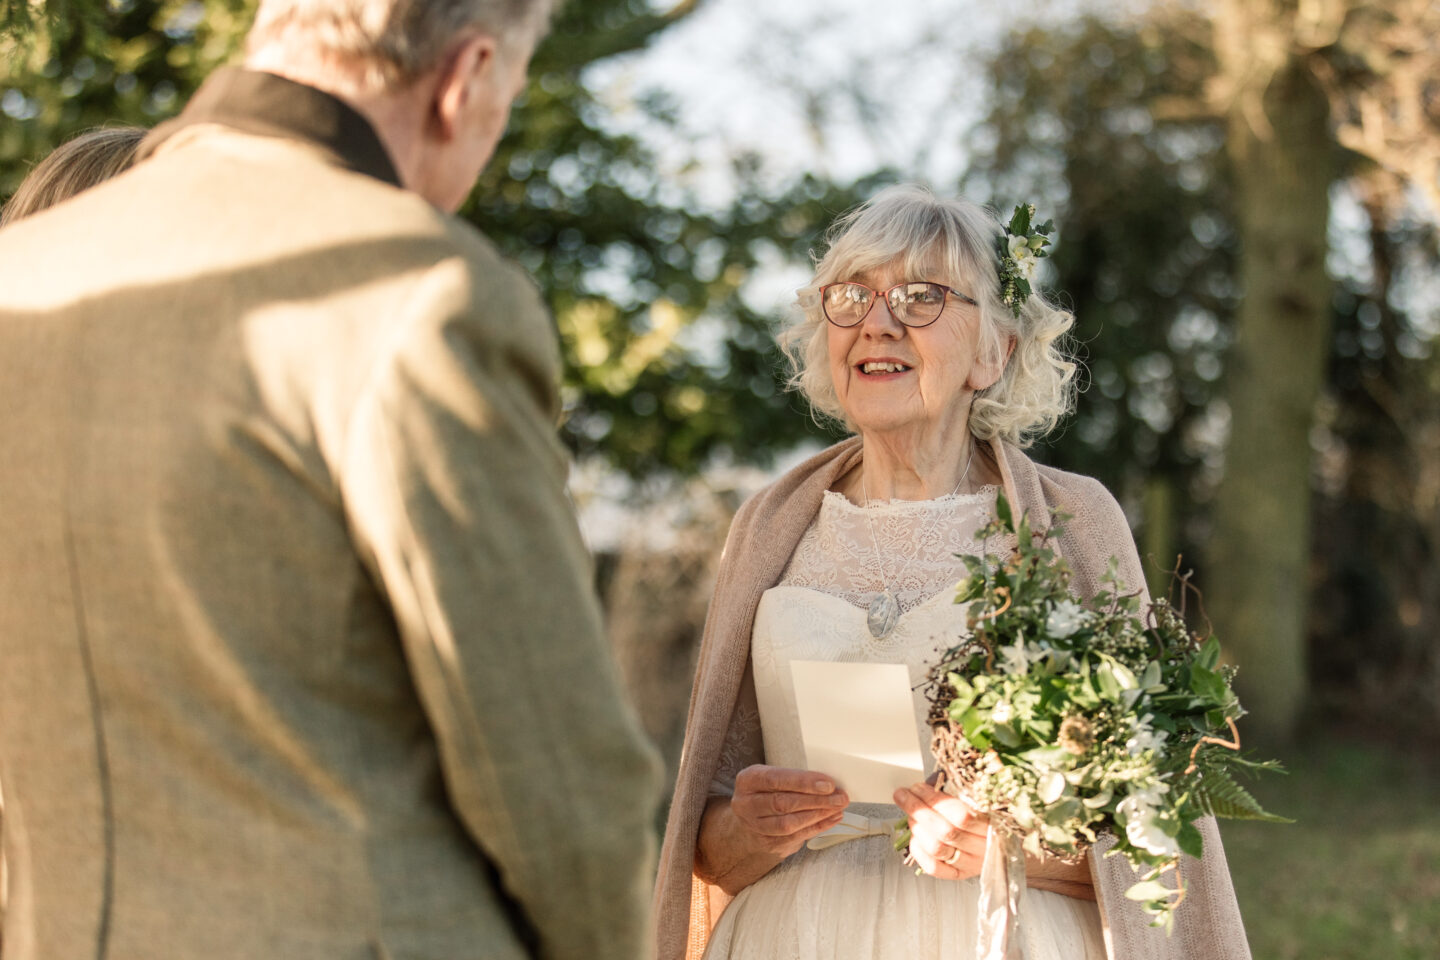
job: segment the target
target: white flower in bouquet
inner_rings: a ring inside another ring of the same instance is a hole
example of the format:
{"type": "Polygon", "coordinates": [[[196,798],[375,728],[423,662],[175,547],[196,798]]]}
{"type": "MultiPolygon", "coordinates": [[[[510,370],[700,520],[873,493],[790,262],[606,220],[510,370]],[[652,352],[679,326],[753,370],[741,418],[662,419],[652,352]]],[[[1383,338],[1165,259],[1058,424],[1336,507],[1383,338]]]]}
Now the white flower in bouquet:
{"type": "Polygon", "coordinates": [[[1128,753],[1132,756],[1138,756],[1147,750],[1163,750],[1169,734],[1163,730],[1156,730],[1152,725],[1154,719],[1153,715],[1148,713],[1132,721],[1132,734],[1127,740],[1125,746],[1128,753]]]}
{"type": "Polygon", "coordinates": [[[1014,716],[1014,710],[1012,704],[1007,700],[1002,699],[996,703],[991,712],[992,721],[1000,724],[1009,723],[1014,716]]]}
{"type": "Polygon", "coordinates": [[[1002,645],[997,650],[1000,672],[1009,676],[1025,676],[1030,670],[1031,666],[1049,658],[1056,661],[1058,666],[1063,667],[1068,660],[1068,655],[1063,651],[1058,651],[1047,643],[1023,640],[1023,634],[1016,643],[1002,645]]]}
{"type": "Polygon", "coordinates": [[[1028,672],[1030,662],[1022,643],[1002,645],[998,650],[999,660],[998,666],[1001,673],[1010,676],[1022,676],[1028,672]]]}
{"type": "Polygon", "coordinates": [[[1166,832],[1162,825],[1163,813],[1167,805],[1162,795],[1168,791],[1168,786],[1161,784],[1131,785],[1129,795],[1117,805],[1117,813],[1125,819],[1126,837],[1132,845],[1158,857],[1167,858],[1177,857],[1181,852],[1177,839],[1166,832]]]}
{"type": "Polygon", "coordinates": [[[1068,639],[1092,620],[1093,616],[1078,603],[1071,600],[1061,600],[1051,611],[1046,621],[1047,634],[1056,639],[1068,639]]]}

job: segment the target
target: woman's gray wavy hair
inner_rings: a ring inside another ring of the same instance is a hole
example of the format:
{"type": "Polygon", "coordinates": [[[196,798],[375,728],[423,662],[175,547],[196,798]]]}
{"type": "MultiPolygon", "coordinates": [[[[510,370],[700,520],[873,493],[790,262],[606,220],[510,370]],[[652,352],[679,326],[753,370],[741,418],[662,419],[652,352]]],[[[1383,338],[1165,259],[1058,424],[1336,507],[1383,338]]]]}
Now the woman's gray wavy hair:
{"type": "Polygon", "coordinates": [[[366,90],[401,85],[438,65],[458,32],[476,27],[509,47],[519,40],[538,40],[548,26],[557,0],[261,0],[255,21],[247,37],[247,49],[252,53],[264,46],[277,43],[301,55],[326,57],[356,74],[356,82],[366,90]]]}
{"type": "Polygon", "coordinates": [[[1013,338],[1014,348],[997,382],[973,396],[969,425],[972,433],[982,440],[1001,438],[1024,447],[1051,431],[1073,407],[1077,366],[1068,356],[1068,335],[1075,317],[1036,293],[1026,300],[1018,317],[1001,301],[997,241],[1005,232],[995,214],[963,198],[942,199],[920,185],[897,185],[883,189],[871,199],[840,217],[827,233],[828,249],[818,262],[810,284],[796,292],[801,318],[780,333],[778,341],[791,369],[786,385],[806,396],[817,419],[830,419],[854,430],[838,400],[828,363],[827,322],[821,309],[819,289],[827,283],[846,280],[897,262],[907,277],[942,282],[970,295],[980,306],[979,361],[993,363],[1003,357],[1006,344],[1013,338]]]}

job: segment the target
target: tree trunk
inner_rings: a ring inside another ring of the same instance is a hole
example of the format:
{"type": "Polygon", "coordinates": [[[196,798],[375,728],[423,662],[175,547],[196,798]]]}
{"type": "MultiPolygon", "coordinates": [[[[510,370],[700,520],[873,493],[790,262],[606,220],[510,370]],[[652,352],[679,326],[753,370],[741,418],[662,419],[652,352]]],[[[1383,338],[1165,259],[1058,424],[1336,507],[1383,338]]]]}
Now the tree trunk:
{"type": "Polygon", "coordinates": [[[1273,743],[1293,737],[1306,696],[1305,615],[1308,604],[1311,450],[1309,435],[1329,352],[1331,283],[1326,272],[1328,193],[1334,171],[1327,99],[1301,60],[1289,51],[1295,4],[1277,0],[1225,0],[1217,17],[1217,46],[1224,78],[1234,94],[1227,137],[1237,186],[1244,291],[1227,366],[1231,428],[1223,481],[1217,494],[1214,536],[1207,579],[1207,606],[1230,659],[1241,668],[1236,687],[1251,714],[1243,728],[1253,739],[1273,743]]]}

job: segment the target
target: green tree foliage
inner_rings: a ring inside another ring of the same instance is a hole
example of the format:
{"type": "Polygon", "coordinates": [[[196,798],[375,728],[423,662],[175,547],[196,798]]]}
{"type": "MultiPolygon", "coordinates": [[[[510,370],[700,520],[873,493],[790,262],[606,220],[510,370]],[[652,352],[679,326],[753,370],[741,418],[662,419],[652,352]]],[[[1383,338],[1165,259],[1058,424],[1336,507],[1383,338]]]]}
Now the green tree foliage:
{"type": "MultiPolygon", "coordinates": [[[[992,60],[992,109],[972,140],[980,146],[962,189],[998,205],[1031,198],[1044,216],[1053,210],[1061,231],[1051,256],[1053,286],[1078,317],[1074,335],[1087,367],[1081,379],[1087,386],[1070,427],[1041,454],[1058,465],[1098,477],[1133,500],[1141,500],[1147,484],[1163,479],[1186,501],[1207,500],[1213,488],[1217,389],[1237,298],[1237,249],[1223,127],[1213,118],[1165,109],[1199,96],[1213,68],[1213,54],[1186,31],[1089,18],[1057,29],[1030,28],[1010,35],[992,60]]],[[[1179,533],[1147,540],[1159,563],[1171,562],[1177,549],[1195,555],[1197,542],[1183,522],[1179,533]]],[[[1142,518],[1145,525],[1171,530],[1171,518],[1151,511],[1142,518]]]]}
{"type": "MultiPolygon", "coordinates": [[[[1320,301],[1321,358],[1310,365],[1299,352],[1299,328],[1277,339],[1241,372],[1231,362],[1243,295],[1259,285],[1244,279],[1246,256],[1264,264],[1297,248],[1285,241],[1264,245],[1264,232],[1285,222],[1280,213],[1245,228],[1238,179],[1247,175],[1226,106],[1211,19],[1168,7],[1135,24],[1094,18],[1053,29],[1016,32],[993,60],[994,107],[974,139],[984,146],[966,189],[1003,205],[1028,196],[1056,211],[1061,233],[1053,255],[1054,285],[1073,301],[1092,382],[1071,428],[1044,454],[1058,464],[1097,475],[1145,507],[1141,540],[1160,557],[1180,549],[1213,586],[1226,533],[1215,528],[1216,480],[1240,475],[1234,450],[1222,449],[1242,374],[1259,384],[1261,395],[1296,373],[1315,378],[1321,399],[1317,422],[1313,390],[1295,423],[1280,419],[1278,402],[1239,401],[1259,424],[1261,455],[1298,445],[1301,490],[1285,497],[1304,506],[1314,485],[1320,498],[1290,525],[1315,543],[1287,568],[1291,583],[1246,601],[1262,611],[1291,604],[1294,636],[1309,638],[1280,669],[1319,686],[1313,702],[1385,725],[1417,728],[1440,715],[1434,683],[1440,664],[1429,641],[1440,618],[1440,584],[1431,561],[1440,543],[1437,526],[1440,383],[1436,363],[1434,227],[1394,171],[1374,164],[1401,135],[1376,133],[1373,145],[1341,122],[1380,103],[1400,103],[1384,51],[1410,48],[1372,25],[1372,5],[1357,4],[1335,29],[1310,33],[1312,64],[1339,125],[1328,134],[1322,121],[1304,163],[1325,173],[1317,227],[1308,231],[1339,289],[1320,301]],[[1329,196],[1354,197],[1360,224],[1323,229],[1329,196]],[[1173,508],[1177,525],[1172,537],[1151,537],[1173,508]],[[1173,497],[1151,497],[1156,486],[1173,488],[1173,497]]],[[[1248,650],[1278,646],[1274,631],[1216,622],[1239,659],[1246,701],[1277,716],[1272,733],[1294,722],[1296,704],[1271,705],[1248,650]]],[[[1245,524],[1264,521],[1242,489],[1237,498],[1245,524]]],[[[1272,264],[1268,271],[1283,282],[1296,271],[1272,264]]],[[[1293,534],[1264,528],[1274,541],[1293,534]]]]}
{"type": "MultiPolygon", "coordinates": [[[[652,152],[634,138],[616,133],[584,79],[587,67],[635,52],[694,8],[694,0],[658,13],[644,0],[590,0],[567,4],[534,60],[529,87],[518,104],[509,130],[464,214],[531,270],[553,309],[566,359],[566,437],[581,454],[601,456],[634,475],[693,472],[717,458],[756,462],[818,431],[792,396],[776,388],[779,363],[771,333],[782,304],[750,306],[741,294],[761,262],[803,260],[828,222],[866,189],[866,184],[845,188],[808,176],[778,194],[761,188],[748,157],[735,158],[739,192],[728,209],[708,210],[663,180],[652,152]]],[[[210,70],[236,57],[254,9],[251,0],[53,0],[44,6],[6,5],[1,36],[0,103],[8,119],[0,129],[0,195],[11,194],[34,161],[80,130],[108,123],[152,124],[178,111],[210,70]]],[[[639,105],[663,121],[674,107],[654,97],[639,105]]]]}
{"type": "Polygon", "coordinates": [[[251,13],[243,4],[229,0],[184,3],[129,0],[107,3],[90,0],[49,0],[25,20],[16,20],[16,11],[27,11],[23,1],[10,4],[0,22],[13,28],[0,34],[0,109],[6,117],[0,127],[0,196],[12,193],[32,165],[65,140],[84,129],[109,124],[151,125],[176,112],[210,70],[228,60],[238,49],[251,13]]]}

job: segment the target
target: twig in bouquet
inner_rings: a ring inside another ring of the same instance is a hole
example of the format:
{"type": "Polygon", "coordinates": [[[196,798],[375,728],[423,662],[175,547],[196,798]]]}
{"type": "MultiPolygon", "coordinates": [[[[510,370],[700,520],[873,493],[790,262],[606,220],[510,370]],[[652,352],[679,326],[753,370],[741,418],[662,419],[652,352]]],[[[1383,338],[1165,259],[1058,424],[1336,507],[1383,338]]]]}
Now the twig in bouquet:
{"type": "Polygon", "coordinates": [[[1173,894],[1172,906],[1178,906],[1185,898],[1188,891],[1184,883],[1180,858],[1176,859],[1162,866],[1161,870],[1162,874],[1173,869],[1175,873],[1176,889],[1173,894]]]}
{"type": "MultiPolygon", "coordinates": [[[[1193,573],[1193,570],[1181,574],[1182,555],[1177,553],[1174,565],[1168,572],[1170,579],[1167,595],[1167,600],[1173,608],[1176,604],[1174,595],[1177,583],[1184,584],[1193,573]]],[[[1178,609],[1183,620],[1186,613],[1186,603],[1189,591],[1182,588],[1178,609]]],[[[1149,560],[1158,567],[1158,563],[1154,560],[1153,555],[1146,555],[1149,560]]]]}
{"type": "Polygon", "coordinates": [[[985,674],[993,673],[994,665],[994,646],[985,631],[980,631],[975,635],[975,639],[984,647],[986,656],[985,663],[985,674]]]}
{"type": "Polygon", "coordinates": [[[975,618],[977,621],[996,618],[1005,612],[1011,607],[1013,600],[1008,586],[1000,586],[995,591],[996,596],[1003,596],[1005,600],[1002,606],[992,611],[979,615],[975,618]]]}
{"type": "Polygon", "coordinates": [[[1177,585],[1181,588],[1181,599],[1178,609],[1182,620],[1187,619],[1188,599],[1192,593],[1195,597],[1200,617],[1204,623],[1206,637],[1214,633],[1213,625],[1204,606],[1203,592],[1191,581],[1194,574],[1193,568],[1181,574],[1182,556],[1177,554],[1175,565],[1169,572],[1171,580],[1168,598],[1173,608],[1174,604],[1173,594],[1177,585]]]}
{"type": "Polygon", "coordinates": [[[1227,716],[1226,722],[1232,732],[1233,741],[1228,741],[1217,737],[1203,736],[1196,742],[1191,752],[1189,765],[1184,771],[1184,775],[1189,775],[1197,769],[1196,756],[1200,748],[1207,743],[1225,747],[1238,752],[1241,747],[1239,733],[1233,719],[1227,716]]]}

